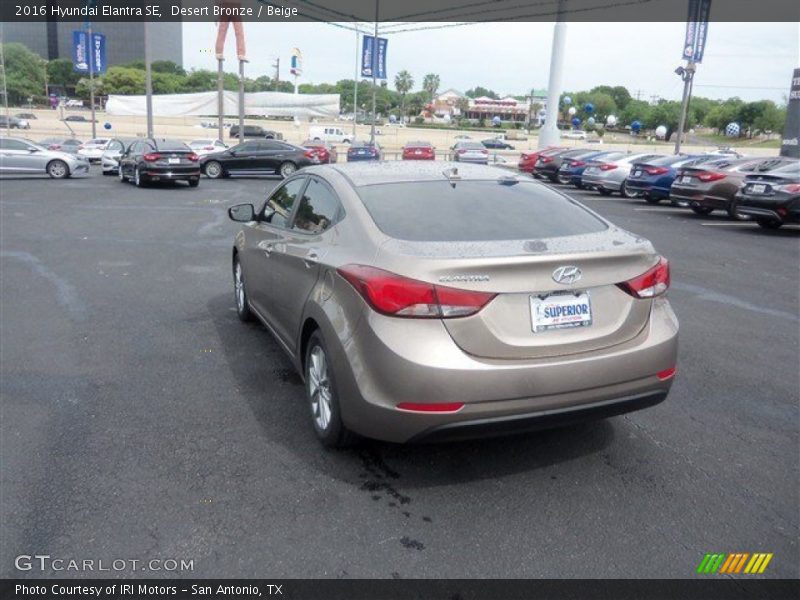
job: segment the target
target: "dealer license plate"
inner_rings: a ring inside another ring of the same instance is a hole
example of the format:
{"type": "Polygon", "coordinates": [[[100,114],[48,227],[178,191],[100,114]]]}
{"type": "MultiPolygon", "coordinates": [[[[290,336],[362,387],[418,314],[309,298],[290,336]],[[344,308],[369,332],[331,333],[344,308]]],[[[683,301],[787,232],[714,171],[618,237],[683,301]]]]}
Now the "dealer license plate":
{"type": "Polygon", "coordinates": [[[168,161],[169,164],[179,164],[180,162],[180,158],[169,158],[168,161]]]}
{"type": "Polygon", "coordinates": [[[553,329],[557,329],[588,326],[592,325],[592,315],[590,298],[588,292],[583,292],[576,294],[569,293],[561,294],[553,294],[545,297],[531,296],[530,302],[532,325],[532,332],[537,333],[553,329]]]}
{"type": "Polygon", "coordinates": [[[688,184],[692,182],[692,177],[690,176],[683,176],[681,180],[681,183],[688,184]]]}
{"type": "Polygon", "coordinates": [[[755,194],[764,194],[766,190],[766,185],[760,184],[750,185],[750,193],[755,194]]]}
{"type": "Polygon", "coordinates": [[[633,170],[632,175],[634,177],[639,177],[642,175],[642,171],[637,169],[638,170],[633,170]]]}

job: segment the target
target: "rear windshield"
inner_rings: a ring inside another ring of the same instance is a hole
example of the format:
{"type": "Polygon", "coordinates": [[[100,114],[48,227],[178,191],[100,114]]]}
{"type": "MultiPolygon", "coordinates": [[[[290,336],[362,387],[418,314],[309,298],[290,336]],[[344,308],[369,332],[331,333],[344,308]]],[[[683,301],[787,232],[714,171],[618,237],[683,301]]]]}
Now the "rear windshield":
{"type": "Polygon", "coordinates": [[[164,151],[187,151],[189,150],[188,146],[184,143],[178,140],[161,140],[157,142],[157,146],[159,150],[164,151]]]}
{"type": "Polygon", "coordinates": [[[606,224],[581,206],[539,184],[523,182],[512,183],[493,181],[457,181],[453,187],[447,180],[382,184],[359,187],[358,193],[376,224],[383,232],[393,238],[412,241],[481,241],[550,238],[591,233],[606,230],[606,224]]]}
{"type": "Polygon", "coordinates": [[[647,159],[647,164],[658,166],[668,166],[678,162],[693,161],[697,159],[683,155],[668,155],[648,160],[647,159]]]}

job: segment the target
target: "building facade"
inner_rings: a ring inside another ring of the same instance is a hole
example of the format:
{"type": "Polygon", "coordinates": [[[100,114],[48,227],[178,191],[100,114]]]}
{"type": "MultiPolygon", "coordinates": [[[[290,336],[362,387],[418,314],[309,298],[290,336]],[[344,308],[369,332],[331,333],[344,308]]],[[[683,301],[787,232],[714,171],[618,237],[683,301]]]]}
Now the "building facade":
{"type": "Polygon", "coordinates": [[[515,122],[524,123],[530,118],[532,123],[541,125],[546,110],[547,94],[546,90],[535,90],[531,101],[531,95],[524,101],[510,96],[496,99],[487,97],[469,98],[459,91],[453,89],[449,89],[437,96],[426,108],[424,116],[432,120],[442,120],[447,121],[459,117],[463,117],[467,119],[490,121],[497,117],[506,122],[515,122]]]}
{"type": "MultiPolygon", "coordinates": [[[[49,21],[47,22],[8,22],[3,24],[4,42],[20,42],[47,60],[72,57],[72,39],[73,31],[82,28],[82,23],[49,21]]],[[[107,53],[107,62],[111,66],[144,59],[144,22],[99,22],[94,24],[94,31],[106,35],[107,53]]],[[[170,60],[182,66],[182,22],[159,22],[150,24],[149,34],[152,56],[152,60],[170,60]]]]}

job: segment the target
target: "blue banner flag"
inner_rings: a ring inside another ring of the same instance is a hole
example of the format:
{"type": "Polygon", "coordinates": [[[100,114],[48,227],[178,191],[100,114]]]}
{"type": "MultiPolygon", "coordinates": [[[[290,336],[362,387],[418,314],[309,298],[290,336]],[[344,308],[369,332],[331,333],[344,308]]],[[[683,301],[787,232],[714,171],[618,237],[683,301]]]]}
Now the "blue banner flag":
{"type": "Polygon", "coordinates": [[[689,0],[688,5],[688,13],[683,53],[682,58],[698,63],[702,62],[706,41],[711,0],[689,0]]]}
{"type": "Polygon", "coordinates": [[[373,68],[375,72],[376,79],[386,79],[386,56],[388,41],[386,38],[377,38],[377,51],[375,47],[375,37],[364,35],[363,38],[361,63],[362,61],[361,74],[364,77],[373,77],[373,68]]]}
{"type": "Polygon", "coordinates": [[[76,30],[73,34],[72,54],[73,70],[79,73],[88,74],[91,68],[92,73],[96,75],[105,73],[107,69],[106,48],[106,35],[99,33],[93,33],[90,40],[88,31],[76,30]]]}

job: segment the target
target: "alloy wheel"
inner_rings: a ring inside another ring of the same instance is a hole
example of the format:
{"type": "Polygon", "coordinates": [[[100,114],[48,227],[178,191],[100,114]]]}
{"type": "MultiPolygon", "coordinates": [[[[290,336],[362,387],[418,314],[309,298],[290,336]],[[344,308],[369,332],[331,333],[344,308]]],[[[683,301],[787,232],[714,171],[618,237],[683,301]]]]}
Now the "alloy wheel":
{"type": "Polygon", "coordinates": [[[318,345],[311,350],[308,368],[308,391],[311,404],[312,416],[317,427],[321,431],[326,431],[330,425],[332,412],[332,405],[330,383],[328,372],[327,360],[324,350],[318,345]]]}

